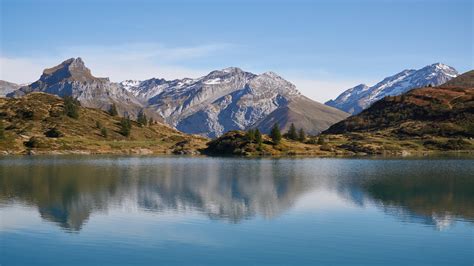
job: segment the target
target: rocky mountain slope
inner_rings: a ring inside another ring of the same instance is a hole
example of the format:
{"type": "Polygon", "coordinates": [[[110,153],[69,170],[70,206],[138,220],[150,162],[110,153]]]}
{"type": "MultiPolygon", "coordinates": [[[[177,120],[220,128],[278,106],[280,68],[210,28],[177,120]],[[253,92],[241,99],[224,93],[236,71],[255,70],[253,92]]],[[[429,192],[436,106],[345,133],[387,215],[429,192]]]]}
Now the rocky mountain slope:
{"type": "Polygon", "coordinates": [[[11,93],[20,88],[20,85],[13,83],[1,80],[0,81],[0,97],[5,97],[6,95],[11,93]]]}
{"type": "Polygon", "coordinates": [[[387,141],[391,139],[396,141],[411,140],[418,140],[424,146],[431,146],[444,150],[455,150],[472,149],[472,140],[474,136],[474,71],[470,71],[438,87],[426,87],[415,89],[398,96],[390,96],[376,102],[359,114],[348,118],[332,126],[323,133],[328,135],[341,134],[348,136],[357,136],[356,141],[366,141],[373,137],[387,141]]]}
{"type": "Polygon", "coordinates": [[[335,100],[331,100],[325,103],[328,105],[353,114],[357,114],[368,107],[373,103],[387,96],[395,96],[406,92],[414,88],[418,88],[428,86],[438,86],[457,76],[458,72],[454,68],[440,63],[436,63],[417,70],[405,70],[392,76],[386,78],[372,87],[362,84],[347,90],[340,95],[335,100]]]}
{"type": "Polygon", "coordinates": [[[163,79],[152,79],[136,83],[130,81],[122,82],[123,86],[141,100],[147,102],[149,107],[159,113],[165,120],[169,124],[184,132],[204,135],[215,137],[231,130],[240,130],[258,126],[263,132],[268,132],[274,122],[278,122],[283,129],[288,128],[291,123],[303,128],[310,134],[317,134],[332,124],[345,118],[347,114],[334,108],[328,107],[302,96],[293,84],[272,72],[268,72],[258,75],[244,71],[238,68],[232,67],[221,70],[214,71],[203,77],[195,79],[187,79],[167,81],[163,79]]]}
{"type": "Polygon", "coordinates": [[[258,75],[234,67],[213,71],[206,76],[194,79],[187,78],[174,80],[169,80],[154,78],[145,81],[127,80],[120,83],[114,83],[105,78],[94,77],[80,58],[71,58],[52,68],[46,69],[38,81],[6,95],[10,97],[19,97],[32,92],[44,92],[60,96],[71,95],[79,100],[83,106],[107,110],[112,103],[116,104],[120,114],[135,117],[142,110],[156,120],[163,121],[183,132],[214,137],[218,136],[230,130],[239,130],[257,127],[266,133],[275,121],[285,130],[292,123],[303,128],[308,134],[316,134],[349,115],[334,108],[313,101],[301,95],[294,85],[271,71],[258,75]]]}
{"type": "MultiPolygon", "coordinates": [[[[52,68],[45,69],[39,80],[27,86],[23,86],[17,90],[7,94],[7,97],[19,97],[32,92],[43,92],[60,96],[61,97],[68,96],[72,96],[81,102],[84,107],[98,108],[104,110],[108,110],[112,104],[116,104],[119,114],[126,116],[135,117],[144,107],[143,103],[138,100],[134,95],[117,83],[110,82],[108,78],[97,78],[92,75],[90,69],[87,68],[81,58],[71,58],[52,68]]],[[[153,117],[157,120],[161,120],[160,116],[153,112],[145,110],[144,111],[148,116],[153,117]]]]}
{"type": "Polygon", "coordinates": [[[130,136],[124,136],[121,132],[121,117],[109,115],[107,112],[93,108],[78,107],[78,119],[66,115],[64,99],[54,95],[34,92],[19,98],[0,98],[0,119],[3,133],[0,137],[0,154],[23,154],[32,153],[39,154],[43,153],[50,154],[85,153],[130,154],[194,153],[205,146],[207,139],[202,137],[184,134],[164,124],[157,122],[150,125],[140,126],[137,122],[131,121],[130,136]]]}

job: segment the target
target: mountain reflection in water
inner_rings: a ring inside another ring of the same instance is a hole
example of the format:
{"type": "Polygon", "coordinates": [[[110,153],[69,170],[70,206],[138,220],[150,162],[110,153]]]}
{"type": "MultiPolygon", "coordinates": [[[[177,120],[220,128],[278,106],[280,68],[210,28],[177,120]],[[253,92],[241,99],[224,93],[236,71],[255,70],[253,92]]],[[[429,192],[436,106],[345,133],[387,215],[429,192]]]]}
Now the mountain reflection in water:
{"type": "Polygon", "coordinates": [[[42,218],[53,222],[70,231],[79,231],[93,212],[104,212],[111,208],[126,206],[159,213],[166,211],[203,213],[213,219],[219,219],[234,223],[257,216],[261,216],[270,219],[287,211],[305,194],[315,191],[326,191],[363,208],[368,204],[374,204],[389,214],[398,217],[404,221],[435,225],[439,230],[449,225],[456,219],[474,221],[474,168],[470,160],[379,160],[331,159],[256,159],[206,158],[144,157],[34,157],[30,158],[12,158],[0,160],[0,207],[18,204],[37,207],[42,218]]]}

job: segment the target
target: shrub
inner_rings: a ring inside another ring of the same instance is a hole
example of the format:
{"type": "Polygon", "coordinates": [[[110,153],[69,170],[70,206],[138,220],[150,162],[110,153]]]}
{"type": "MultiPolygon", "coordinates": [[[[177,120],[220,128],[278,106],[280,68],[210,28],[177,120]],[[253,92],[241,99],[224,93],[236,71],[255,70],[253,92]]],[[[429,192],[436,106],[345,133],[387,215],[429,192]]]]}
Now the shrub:
{"type": "Polygon", "coordinates": [[[128,117],[126,118],[122,118],[119,125],[120,127],[120,131],[119,131],[122,135],[127,137],[130,136],[131,130],[131,122],[129,118],[128,117]]]}
{"type": "Polygon", "coordinates": [[[319,136],[317,143],[319,145],[323,145],[327,142],[326,141],[325,137],[321,135],[322,136],[319,136]]]}
{"type": "Polygon", "coordinates": [[[115,103],[113,103],[110,107],[108,113],[112,116],[117,116],[118,114],[118,113],[115,103]]]}
{"type": "Polygon", "coordinates": [[[40,137],[32,136],[28,141],[24,142],[24,145],[29,148],[48,148],[49,145],[43,141],[42,140],[40,137]]]}
{"type": "Polygon", "coordinates": [[[4,131],[5,131],[4,127],[3,120],[0,120],[0,139],[4,139],[5,138],[5,134],[4,131]]]}
{"type": "Polygon", "coordinates": [[[17,111],[18,116],[23,119],[32,119],[34,116],[34,111],[29,109],[21,109],[17,111]]]}
{"type": "Polygon", "coordinates": [[[103,126],[101,122],[100,121],[96,121],[96,128],[101,129],[103,126]]]}
{"type": "Polygon", "coordinates": [[[332,147],[327,144],[323,144],[320,148],[320,150],[325,151],[331,151],[333,150],[332,147]]]}
{"type": "Polygon", "coordinates": [[[108,130],[104,127],[102,127],[101,130],[101,135],[105,138],[109,137],[108,136],[108,130]]]}
{"type": "Polygon", "coordinates": [[[71,96],[67,96],[65,97],[64,98],[64,110],[66,115],[74,119],[78,119],[79,117],[79,109],[80,103],[75,99],[71,96]]]}
{"type": "Polygon", "coordinates": [[[148,125],[147,124],[148,120],[143,110],[141,111],[140,111],[137,117],[137,122],[139,123],[140,127],[148,125]]]}
{"type": "Polygon", "coordinates": [[[65,135],[55,127],[52,128],[45,132],[45,136],[49,138],[57,138],[62,137],[65,135]]]}

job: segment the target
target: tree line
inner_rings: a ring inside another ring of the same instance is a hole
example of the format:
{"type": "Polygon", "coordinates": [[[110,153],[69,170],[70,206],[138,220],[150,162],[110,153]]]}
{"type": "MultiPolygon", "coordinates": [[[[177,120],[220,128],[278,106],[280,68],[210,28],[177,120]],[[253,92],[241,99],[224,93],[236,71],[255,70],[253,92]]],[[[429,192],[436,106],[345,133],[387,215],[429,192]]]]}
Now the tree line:
{"type": "MultiPolygon", "coordinates": [[[[64,102],[64,113],[69,117],[75,119],[79,119],[80,114],[79,110],[81,105],[79,101],[71,96],[66,96],[63,98],[64,102]]],[[[129,115],[122,117],[119,123],[119,133],[126,137],[129,137],[131,132],[132,127],[132,123],[129,115]]],[[[140,127],[147,126],[154,124],[155,122],[152,117],[148,118],[143,110],[138,113],[136,121],[140,127]]],[[[98,120],[95,126],[100,130],[102,137],[107,137],[108,133],[107,129],[98,120]]],[[[119,115],[117,107],[115,103],[112,103],[107,112],[110,115],[115,117],[119,115]]],[[[2,133],[0,130],[0,136],[2,133]]]]}
{"type": "MultiPolygon", "coordinates": [[[[275,123],[272,127],[269,135],[275,145],[278,145],[281,141],[283,137],[288,138],[286,139],[303,142],[307,139],[306,134],[303,128],[297,130],[294,124],[295,123],[291,123],[290,127],[286,133],[282,135],[280,128],[278,123],[275,123]]],[[[247,130],[246,135],[247,140],[251,143],[255,142],[260,148],[263,142],[263,138],[261,133],[258,128],[256,129],[251,129],[247,130]]]]}

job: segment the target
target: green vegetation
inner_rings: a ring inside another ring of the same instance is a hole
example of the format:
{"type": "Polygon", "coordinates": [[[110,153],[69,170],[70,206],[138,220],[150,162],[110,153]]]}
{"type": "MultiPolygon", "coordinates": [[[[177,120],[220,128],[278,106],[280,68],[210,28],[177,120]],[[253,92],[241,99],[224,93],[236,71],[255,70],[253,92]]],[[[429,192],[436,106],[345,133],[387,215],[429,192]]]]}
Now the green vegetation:
{"type": "Polygon", "coordinates": [[[187,135],[160,123],[145,127],[139,127],[137,122],[125,118],[123,123],[128,130],[128,136],[122,135],[121,118],[117,116],[112,116],[102,110],[78,106],[78,111],[80,115],[77,119],[71,119],[65,115],[65,106],[64,99],[46,93],[31,93],[20,98],[0,98],[0,110],[3,126],[5,139],[0,141],[0,154],[69,154],[73,153],[116,154],[170,154],[179,149],[179,154],[195,154],[204,147],[208,139],[197,136],[187,135]],[[181,143],[178,148],[177,143],[181,143]]]}
{"type": "Polygon", "coordinates": [[[306,139],[306,134],[303,128],[300,128],[298,135],[298,139],[300,142],[304,142],[306,139]]]}
{"type": "Polygon", "coordinates": [[[78,100],[73,98],[72,96],[65,96],[64,99],[64,111],[66,115],[74,119],[78,119],[79,117],[79,110],[80,104],[78,100]]]}
{"type": "Polygon", "coordinates": [[[148,120],[143,110],[141,111],[140,111],[137,117],[137,121],[140,127],[146,126],[148,122],[148,120]]]}
{"type": "Polygon", "coordinates": [[[49,138],[59,138],[64,136],[64,135],[60,130],[55,127],[51,128],[45,132],[45,136],[49,138]]]}
{"type": "Polygon", "coordinates": [[[274,144],[278,145],[280,142],[282,138],[280,130],[278,123],[275,123],[272,128],[271,131],[270,135],[272,140],[274,144]]]}
{"type": "Polygon", "coordinates": [[[256,129],[255,130],[255,142],[257,143],[259,151],[260,150],[262,149],[263,140],[263,137],[261,133],[258,128],[256,129]]]}
{"type": "Polygon", "coordinates": [[[101,134],[104,138],[107,138],[108,136],[108,130],[104,127],[103,126],[100,130],[101,134]]]}
{"type": "Polygon", "coordinates": [[[131,119],[130,121],[129,117],[122,117],[120,121],[120,131],[119,131],[123,136],[128,137],[130,136],[132,126],[131,123],[131,119]]]}
{"type": "Polygon", "coordinates": [[[5,139],[5,132],[3,120],[0,119],[0,139],[3,139],[1,140],[5,139]]]}
{"type": "Polygon", "coordinates": [[[110,107],[108,111],[108,113],[112,116],[117,116],[118,114],[117,108],[115,103],[113,103],[110,107]]]}
{"type": "Polygon", "coordinates": [[[251,143],[255,141],[255,130],[253,129],[248,129],[246,132],[246,139],[251,143]]]}
{"type": "Polygon", "coordinates": [[[287,138],[293,140],[297,140],[298,138],[298,136],[296,128],[294,124],[295,123],[291,123],[290,127],[286,135],[287,138]]]}

